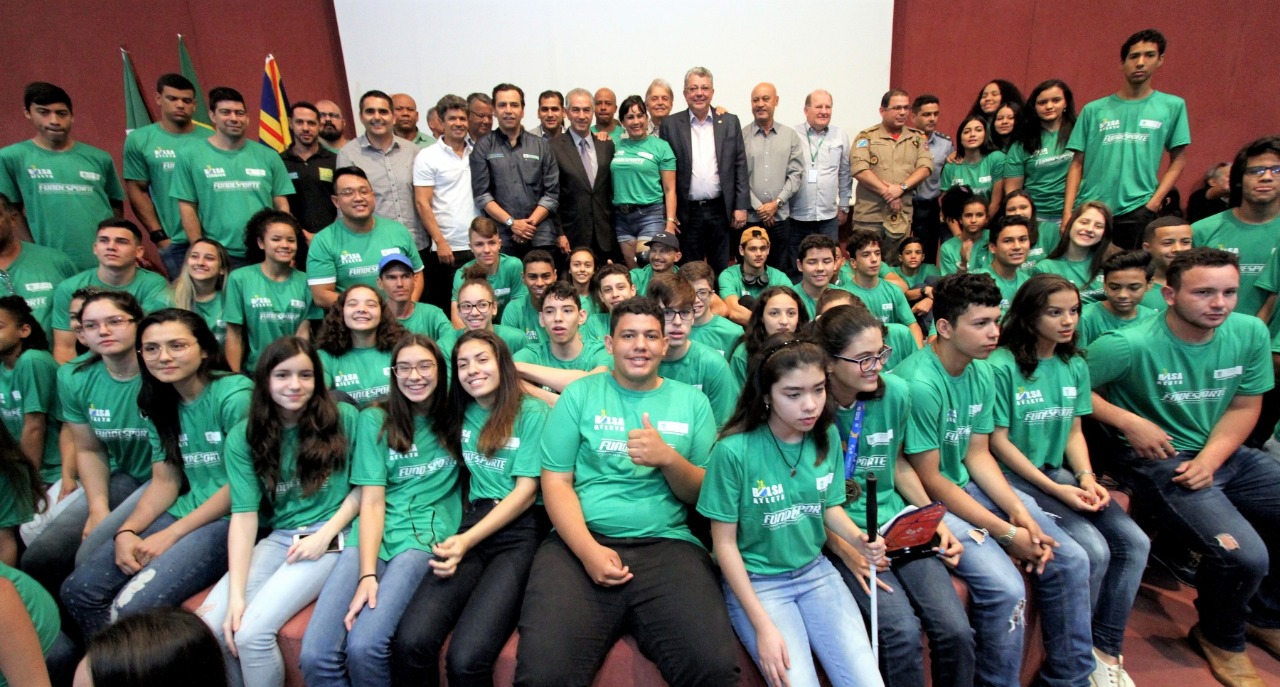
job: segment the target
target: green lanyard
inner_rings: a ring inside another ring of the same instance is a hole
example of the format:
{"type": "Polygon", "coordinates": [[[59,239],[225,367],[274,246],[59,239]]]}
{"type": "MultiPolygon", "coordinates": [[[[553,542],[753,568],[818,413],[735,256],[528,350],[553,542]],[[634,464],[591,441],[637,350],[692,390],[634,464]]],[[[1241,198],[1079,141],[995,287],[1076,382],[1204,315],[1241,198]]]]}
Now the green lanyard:
{"type": "Polygon", "coordinates": [[[821,146],[829,129],[823,131],[820,137],[818,145],[816,148],[813,146],[810,133],[812,127],[806,127],[806,137],[811,149],[811,166],[816,166],[816,159],[820,151],[821,146]]]}

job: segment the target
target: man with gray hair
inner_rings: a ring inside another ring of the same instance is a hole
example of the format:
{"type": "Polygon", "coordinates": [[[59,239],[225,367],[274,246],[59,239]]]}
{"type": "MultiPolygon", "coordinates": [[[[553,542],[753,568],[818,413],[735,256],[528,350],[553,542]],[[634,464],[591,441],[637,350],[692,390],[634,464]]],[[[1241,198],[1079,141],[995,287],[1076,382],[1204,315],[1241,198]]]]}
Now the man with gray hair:
{"type": "Polygon", "coordinates": [[[569,128],[567,133],[552,139],[549,143],[559,169],[560,194],[556,220],[572,246],[590,246],[599,264],[610,258],[619,263],[621,258],[615,233],[610,165],[615,151],[615,143],[607,137],[603,140],[591,133],[594,97],[587,89],[575,88],[568,93],[566,99],[569,128]]]}
{"type": "Polygon", "coordinates": [[[680,227],[682,252],[685,262],[705,259],[717,273],[728,267],[731,228],[735,230],[745,226],[750,202],[747,181],[747,166],[741,126],[737,117],[728,113],[718,114],[711,108],[714,89],[712,73],[704,67],[694,67],[685,74],[684,95],[689,108],[666,118],[660,127],[660,136],[670,144],[676,157],[677,220],[680,227]]]}
{"type": "Polygon", "coordinates": [[[488,135],[492,131],[493,117],[493,100],[488,94],[476,92],[467,96],[468,130],[466,143],[469,147],[474,146],[476,142],[488,135]]]}
{"type": "Polygon", "coordinates": [[[790,234],[793,253],[797,254],[798,244],[806,236],[817,232],[837,240],[838,226],[844,223],[851,203],[852,179],[850,168],[850,140],[848,134],[831,123],[833,99],[828,91],[819,89],[807,95],[804,103],[805,121],[796,126],[800,141],[804,174],[798,191],[790,203],[790,234]]]}
{"type": "Polygon", "coordinates": [[[645,93],[646,106],[650,120],[649,135],[660,136],[660,128],[661,124],[671,112],[674,100],[674,92],[668,81],[657,77],[651,83],[645,93]]]}

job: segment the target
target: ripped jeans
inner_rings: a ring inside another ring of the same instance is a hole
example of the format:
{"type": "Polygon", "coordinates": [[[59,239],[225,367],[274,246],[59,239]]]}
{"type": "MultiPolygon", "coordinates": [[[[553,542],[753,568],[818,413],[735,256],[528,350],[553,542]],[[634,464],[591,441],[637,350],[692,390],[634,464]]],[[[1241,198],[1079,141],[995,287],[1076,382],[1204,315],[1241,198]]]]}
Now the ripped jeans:
{"type": "Polygon", "coordinates": [[[1175,536],[1202,555],[1197,572],[1199,627],[1205,638],[1219,648],[1237,652],[1245,650],[1245,621],[1264,628],[1280,628],[1280,554],[1280,550],[1272,550],[1280,541],[1280,463],[1268,453],[1242,446],[1214,474],[1213,485],[1199,490],[1188,490],[1172,482],[1177,467],[1196,455],[1187,451],[1167,460],[1145,460],[1131,450],[1122,455],[1119,465],[1121,479],[1143,496],[1158,498],[1162,507],[1162,525],[1168,528],[1163,536],[1175,536]]]}
{"type": "MultiPolygon", "coordinates": [[[[133,576],[124,572],[115,565],[115,547],[112,541],[103,542],[65,581],[61,590],[61,598],[68,612],[76,621],[86,638],[90,638],[110,623],[125,615],[160,607],[175,607],[214,583],[226,572],[228,520],[220,519],[198,528],[184,536],[133,576]]],[[[144,539],[172,525],[177,518],[165,512],[140,534],[144,539]]]]}
{"type": "MultiPolygon", "coordinates": [[[[1044,533],[1060,543],[1043,574],[1028,576],[1037,596],[1046,655],[1037,684],[1055,687],[1086,685],[1095,666],[1092,643],[1088,555],[1028,494],[1013,490],[1044,533]]],[[[973,602],[970,614],[977,641],[977,684],[1019,685],[1025,618],[1025,589],[1021,573],[995,539],[1002,533],[974,533],[975,528],[949,513],[947,524],[966,547],[956,573],[970,585],[973,602]],[[1015,588],[1016,596],[1008,595],[1015,588]]],[[[1009,517],[975,483],[971,482],[963,489],[980,504],[1001,518],[1009,517]]]]}

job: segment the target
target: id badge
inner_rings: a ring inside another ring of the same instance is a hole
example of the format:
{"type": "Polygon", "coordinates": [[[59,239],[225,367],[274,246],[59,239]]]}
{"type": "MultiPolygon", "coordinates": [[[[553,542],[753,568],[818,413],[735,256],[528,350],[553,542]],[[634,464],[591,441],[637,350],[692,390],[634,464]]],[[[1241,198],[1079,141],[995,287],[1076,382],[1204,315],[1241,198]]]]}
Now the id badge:
{"type": "Polygon", "coordinates": [[[816,168],[812,168],[808,171],[807,178],[807,183],[818,183],[818,171],[816,168]]]}

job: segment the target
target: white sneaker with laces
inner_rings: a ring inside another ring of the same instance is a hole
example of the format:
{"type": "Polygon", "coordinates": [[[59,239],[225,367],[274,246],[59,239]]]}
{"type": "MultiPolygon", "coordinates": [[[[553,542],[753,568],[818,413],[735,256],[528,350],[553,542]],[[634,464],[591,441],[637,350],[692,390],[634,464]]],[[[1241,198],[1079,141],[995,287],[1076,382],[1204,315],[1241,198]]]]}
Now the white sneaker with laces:
{"type": "Polygon", "coordinates": [[[1122,656],[1118,657],[1117,664],[1111,665],[1104,662],[1096,649],[1094,649],[1095,663],[1095,668],[1090,677],[1090,687],[1136,687],[1134,682],[1124,669],[1122,656]]]}

